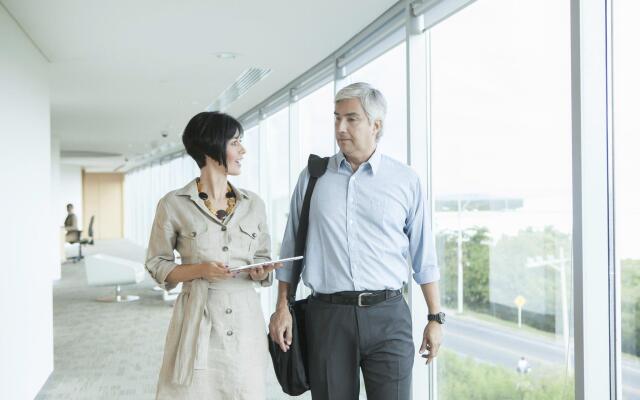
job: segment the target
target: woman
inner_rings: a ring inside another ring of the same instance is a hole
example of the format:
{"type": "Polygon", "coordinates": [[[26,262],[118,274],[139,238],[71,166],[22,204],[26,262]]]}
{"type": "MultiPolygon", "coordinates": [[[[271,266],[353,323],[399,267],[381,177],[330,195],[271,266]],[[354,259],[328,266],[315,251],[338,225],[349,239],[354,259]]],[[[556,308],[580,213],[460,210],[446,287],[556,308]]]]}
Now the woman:
{"type": "Polygon", "coordinates": [[[200,177],[190,182],[183,188],[166,194],[158,204],[148,249],[146,267],[153,278],[168,290],[183,282],[182,291],[176,301],[167,335],[157,391],[157,399],[240,399],[253,400],[265,398],[265,378],[268,356],[266,329],[255,285],[269,286],[272,282],[272,270],[281,265],[277,264],[234,274],[227,267],[270,261],[270,240],[263,201],[254,193],[236,188],[227,181],[227,176],[240,175],[242,159],[246,152],[240,141],[244,131],[239,122],[224,113],[204,112],[193,117],[185,128],[183,142],[187,152],[201,168],[200,177]],[[182,265],[175,264],[174,250],[181,254],[182,265]]]}

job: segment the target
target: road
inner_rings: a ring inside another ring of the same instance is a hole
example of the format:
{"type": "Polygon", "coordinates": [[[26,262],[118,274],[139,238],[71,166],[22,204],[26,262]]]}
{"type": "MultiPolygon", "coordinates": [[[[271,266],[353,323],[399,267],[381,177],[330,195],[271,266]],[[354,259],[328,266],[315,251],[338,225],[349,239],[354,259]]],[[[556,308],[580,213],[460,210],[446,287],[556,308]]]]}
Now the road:
{"type": "MultiPolygon", "coordinates": [[[[532,369],[548,368],[551,364],[557,367],[565,365],[566,361],[561,337],[555,340],[545,335],[539,335],[500,325],[491,323],[467,316],[457,316],[448,314],[447,317],[444,347],[460,355],[471,357],[477,361],[505,367],[511,369],[515,369],[517,362],[524,355],[530,362],[532,369]]],[[[623,399],[628,400],[640,400],[640,363],[625,359],[622,364],[623,374],[623,399]]]]}

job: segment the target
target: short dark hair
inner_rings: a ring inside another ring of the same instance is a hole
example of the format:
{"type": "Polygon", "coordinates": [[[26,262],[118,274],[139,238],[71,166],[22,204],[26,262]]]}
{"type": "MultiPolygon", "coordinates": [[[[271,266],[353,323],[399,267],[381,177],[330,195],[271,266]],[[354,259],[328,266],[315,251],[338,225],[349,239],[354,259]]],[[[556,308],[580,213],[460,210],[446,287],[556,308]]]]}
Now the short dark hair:
{"type": "Polygon", "coordinates": [[[66,205],[67,208],[71,208],[69,207],[73,208],[73,204],[71,203],[70,203],[66,205]]]}
{"type": "Polygon", "coordinates": [[[236,119],[224,113],[218,112],[201,112],[192,117],[186,127],[182,136],[182,140],[187,153],[192,157],[197,164],[199,168],[203,168],[206,163],[205,155],[210,157],[227,168],[226,157],[226,149],[228,141],[232,139],[238,132],[241,138],[244,133],[242,126],[236,119]]]}

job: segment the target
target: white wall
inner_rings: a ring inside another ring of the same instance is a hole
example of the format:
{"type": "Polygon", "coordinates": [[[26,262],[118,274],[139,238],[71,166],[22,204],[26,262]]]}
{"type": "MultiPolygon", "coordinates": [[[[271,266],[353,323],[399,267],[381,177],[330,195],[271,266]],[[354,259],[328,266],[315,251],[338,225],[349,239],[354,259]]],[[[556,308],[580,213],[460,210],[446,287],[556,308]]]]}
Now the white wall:
{"type": "Polygon", "coordinates": [[[0,265],[0,387],[2,399],[33,399],[53,370],[52,287],[51,272],[58,261],[56,255],[59,238],[54,232],[51,203],[50,104],[46,61],[6,12],[4,8],[0,7],[0,183],[1,190],[0,207],[2,258],[0,265]]]}
{"type": "MultiPolygon", "coordinates": [[[[51,199],[52,199],[51,203],[55,205],[60,203],[60,197],[62,193],[59,189],[61,184],[60,169],[61,169],[60,158],[60,139],[52,135],[51,140],[51,199]]],[[[52,279],[57,280],[61,279],[61,263],[53,263],[52,279]]],[[[64,252],[62,247],[58,246],[55,254],[60,260],[64,252]]],[[[54,219],[56,216],[55,210],[53,210],[54,219]]],[[[55,230],[60,235],[60,229],[55,230]]],[[[62,226],[61,222],[60,226],[62,226]]]]}
{"type": "Polygon", "coordinates": [[[82,167],[75,165],[65,165],[64,160],[60,167],[60,190],[58,196],[59,200],[56,204],[56,209],[54,213],[56,216],[58,224],[62,226],[67,215],[66,209],[66,205],[70,203],[74,204],[74,211],[78,220],[78,229],[83,229],[83,201],[82,178],[82,167]]]}

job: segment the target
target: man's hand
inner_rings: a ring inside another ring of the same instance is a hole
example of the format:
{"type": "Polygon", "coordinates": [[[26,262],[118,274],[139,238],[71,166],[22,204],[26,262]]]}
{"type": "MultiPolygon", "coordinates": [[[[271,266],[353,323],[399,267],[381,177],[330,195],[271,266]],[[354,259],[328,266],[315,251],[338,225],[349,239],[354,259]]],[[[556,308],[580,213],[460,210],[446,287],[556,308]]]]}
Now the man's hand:
{"type": "Polygon", "coordinates": [[[257,268],[253,268],[249,270],[249,274],[252,280],[257,281],[261,281],[267,278],[267,277],[270,272],[283,266],[283,263],[274,263],[268,264],[257,268]]]}
{"type": "Polygon", "coordinates": [[[227,279],[233,277],[233,273],[229,271],[227,266],[222,263],[217,261],[208,262],[201,264],[201,277],[209,282],[213,282],[222,280],[227,279]]]}
{"type": "Polygon", "coordinates": [[[283,352],[288,351],[292,342],[292,316],[287,306],[283,305],[278,307],[272,315],[270,319],[269,328],[270,336],[273,341],[279,345],[283,352]]]}
{"type": "Polygon", "coordinates": [[[438,354],[439,349],[442,341],[442,325],[435,321],[429,321],[424,330],[422,344],[419,353],[422,354],[426,351],[428,351],[428,354],[422,356],[427,358],[426,364],[429,364],[438,354]]]}

